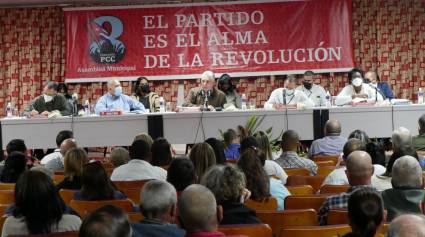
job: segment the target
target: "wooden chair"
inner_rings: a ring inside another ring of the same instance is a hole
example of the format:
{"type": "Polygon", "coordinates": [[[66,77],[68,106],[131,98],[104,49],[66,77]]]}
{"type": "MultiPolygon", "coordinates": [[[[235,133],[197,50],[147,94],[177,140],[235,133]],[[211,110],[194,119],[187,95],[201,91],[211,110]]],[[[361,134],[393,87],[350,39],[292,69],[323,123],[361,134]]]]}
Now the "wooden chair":
{"type": "Polygon", "coordinates": [[[321,175],[313,176],[305,176],[295,175],[293,176],[288,176],[286,185],[290,186],[297,185],[308,185],[312,186],[314,194],[315,193],[317,193],[326,177],[326,176],[321,175]]]}
{"type": "Polygon", "coordinates": [[[69,206],[75,210],[81,217],[83,219],[90,213],[97,209],[106,205],[111,205],[116,206],[120,208],[125,212],[132,212],[133,210],[133,204],[130,199],[125,199],[123,200],[116,200],[94,201],[83,201],[71,200],[70,204],[69,206]]]}
{"type": "Polygon", "coordinates": [[[134,204],[139,205],[140,203],[140,199],[141,189],[133,189],[129,188],[129,189],[120,190],[127,196],[128,199],[132,200],[134,204]]]}
{"type": "Polygon", "coordinates": [[[118,190],[131,189],[139,189],[141,190],[146,183],[150,181],[151,180],[137,180],[135,181],[113,181],[114,185],[116,186],[118,190]]]}
{"type": "Polygon", "coordinates": [[[274,235],[277,236],[282,228],[285,228],[301,226],[313,226],[318,225],[317,214],[315,210],[311,209],[305,209],[301,210],[296,210],[274,211],[257,211],[257,216],[264,224],[268,224],[272,229],[274,235]]]}
{"type": "Polygon", "coordinates": [[[74,195],[78,190],[65,189],[61,189],[59,192],[60,195],[63,200],[67,206],[68,205],[69,205],[71,201],[74,197],[74,195]]]}
{"type": "Polygon", "coordinates": [[[335,170],[337,168],[334,166],[319,166],[317,171],[317,175],[319,175],[328,176],[331,172],[335,170]]]}
{"type": "Polygon", "coordinates": [[[0,233],[2,233],[2,229],[5,221],[7,218],[7,216],[3,215],[0,217],[0,233]]]}
{"type": "Polygon", "coordinates": [[[6,211],[10,206],[10,204],[0,204],[0,216],[1,216],[5,215],[6,211]]]}
{"type": "Polygon", "coordinates": [[[0,183],[0,190],[14,190],[15,188],[15,183],[0,183]]]}
{"type": "Polygon", "coordinates": [[[327,220],[327,224],[330,225],[348,224],[349,223],[348,216],[348,211],[343,209],[331,209],[328,213],[327,220]]]}
{"type": "Polygon", "coordinates": [[[279,236],[282,237],[289,237],[287,236],[294,237],[327,237],[342,236],[347,233],[351,232],[351,227],[348,225],[330,225],[326,226],[320,226],[298,227],[294,227],[282,229],[279,236]]]}
{"type": "Polygon", "coordinates": [[[164,165],[166,166],[161,166],[162,169],[163,167],[163,169],[168,171],[169,165],[164,165]]]}
{"type": "Polygon", "coordinates": [[[248,199],[245,203],[246,206],[257,211],[267,210],[268,211],[273,211],[277,210],[278,205],[277,203],[277,199],[273,197],[268,197],[270,198],[266,198],[261,201],[257,201],[250,199],[248,199]]]}
{"type": "Polygon", "coordinates": [[[144,219],[144,217],[141,213],[137,212],[129,212],[131,213],[127,213],[128,217],[130,222],[136,222],[140,221],[144,219]]]}
{"type": "Polygon", "coordinates": [[[223,233],[226,235],[244,235],[250,237],[272,237],[272,229],[266,224],[242,224],[240,225],[223,225],[219,226],[218,231],[223,233]]]}
{"type": "Polygon", "coordinates": [[[63,181],[65,177],[64,176],[63,174],[56,174],[53,176],[53,180],[55,184],[58,184],[63,181]]]}
{"type": "Polygon", "coordinates": [[[315,161],[316,165],[319,167],[324,167],[329,166],[333,167],[331,166],[335,167],[336,164],[332,161],[330,160],[328,161],[315,161]]]}
{"type": "Polygon", "coordinates": [[[227,158],[226,163],[230,165],[234,165],[237,164],[238,160],[228,159],[227,158]]]}
{"type": "Polygon", "coordinates": [[[15,201],[15,197],[14,190],[0,190],[0,204],[2,205],[6,205],[13,204],[15,201]]]}
{"type": "Polygon", "coordinates": [[[323,203],[326,201],[327,196],[323,195],[311,195],[309,196],[288,196],[285,200],[285,210],[302,209],[313,209],[318,212],[323,203]]]}
{"type": "Polygon", "coordinates": [[[320,188],[320,194],[335,194],[340,193],[347,192],[350,187],[349,185],[325,185],[320,188]]]}
{"type": "Polygon", "coordinates": [[[55,173],[53,174],[58,175],[64,175],[64,171],[55,171],[55,173]]]}
{"type": "Polygon", "coordinates": [[[10,235],[7,237],[78,237],[79,235],[79,233],[77,232],[57,232],[59,233],[44,234],[26,235],[10,235]]]}
{"type": "Polygon", "coordinates": [[[334,166],[335,165],[338,163],[339,159],[339,155],[326,156],[318,155],[313,157],[313,161],[317,162],[324,161],[330,161],[334,162],[334,166]]]}
{"type": "Polygon", "coordinates": [[[294,186],[286,186],[286,187],[291,194],[291,195],[295,196],[299,196],[312,195],[314,194],[313,189],[310,185],[296,185],[294,186]]]}
{"type": "Polygon", "coordinates": [[[303,176],[309,176],[310,174],[310,170],[306,168],[291,168],[287,169],[284,169],[284,170],[288,176],[300,175],[303,176]]]}

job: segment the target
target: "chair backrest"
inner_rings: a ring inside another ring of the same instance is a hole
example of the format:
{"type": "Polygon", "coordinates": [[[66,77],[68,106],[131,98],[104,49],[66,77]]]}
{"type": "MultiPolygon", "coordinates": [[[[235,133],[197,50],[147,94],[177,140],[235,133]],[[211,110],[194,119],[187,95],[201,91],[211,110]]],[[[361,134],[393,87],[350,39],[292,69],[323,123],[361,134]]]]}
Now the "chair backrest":
{"type": "Polygon", "coordinates": [[[282,229],[280,233],[280,237],[289,237],[287,236],[294,237],[327,237],[342,236],[347,233],[351,232],[351,227],[348,225],[330,225],[326,226],[321,226],[299,227],[294,227],[282,229]]]}
{"type": "Polygon", "coordinates": [[[0,204],[3,205],[11,204],[15,202],[15,199],[14,190],[0,190],[0,204]]]}
{"type": "Polygon", "coordinates": [[[5,215],[6,211],[10,206],[10,204],[0,204],[0,216],[1,216],[5,215]]]}
{"type": "Polygon", "coordinates": [[[334,166],[319,166],[317,171],[317,175],[319,175],[328,176],[331,172],[335,170],[337,168],[334,166]]]}
{"type": "Polygon", "coordinates": [[[121,190],[127,197],[129,199],[133,201],[133,203],[139,205],[140,203],[140,199],[141,189],[137,189],[129,188],[127,189],[121,190]]]}
{"type": "Polygon", "coordinates": [[[335,165],[338,163],[339,159],[339,155],[335,155],[327,156],[318,155],[313,157],[313,160],[317,162],[324,161],[332,161],[334,164],[335,165]]]}
{"type": "Polygon", "coordinates": [[[268,224],[272,229],[273,233],[275,236],[279,235],[281,229],[286,228],[300,226],[313,226],[318,225],[317,216],[317,212],[312,209],[303,209],[301,210],[296,210],[274,211],[257,211],[257,216],[264,224],[268,224]]]}
{"type": "Polygon", "coordinates": [[[150,181],[151,180],[137,180],[135,181],[113,181],[114,185],[116,186],[118,190],[131,189],[139,189],[141,190],[146,183],[150,181]]]}
{"type": "Polygon", "coordinates": [[[246,206],[257,211],[264,210],[274,211],[277,210],[278,205],[277,203],[277,199],[273,197],[269,197],[260,201],[252,200],[253,199],[248,199],[245,203],[246,206]]]}
{"type": "Polygon", "coordinates": [[[74,195],[78,190],[65,189],[61,189],[59,192],[59,193],[61,197],[67,206],[68,205],[69,205],[74,196],[74,195]]]}
{"type": "Polygon", "coordinates": [[[64,175],[64,171],[63,170],[61,171],[55,171],[54,174],[57,175],[64,175]]]}
{"type": "Polygon", "coordinates": [[[0,190],[14,190],[15,188],[15,183],[0,183],[0,190]]]}
{"type": "Polygon", "coordinates": [[[317,211],[319,211],[319,210],[322,205],[326,200],[327,196],[323,195],[310,195],[308,196],[288,196],[285,200],[285,210],[302,209],[313,209],[317,211]]]}
{"type": "Polygon", "coordinates": [[[232,165],[237,164],[238,160],[231,159],[227,159],[226,162],[227,164],[232,165]]]}
{"type": "Polygon", "coordinates": [[[310,185],[296,185],[294,186],[286,186],[286,187],[291,194],[291,195],[295,196],[299,196],[312,195],[314,194],[313,189],[310,185]]]}
{"type": "Polygon", "coordinates": [[[219,226],[218,231],[223,233],[226,235],[244,235],[250,237],[272,237],[272,229],[266,224],[243,224],[241,225],[223,225],[219,226]]]}
{"type": "Polygon", "coordinates": [[[69,206],[75,210],[82,218],[86,217],[87,215],[97,209],[106,205],[112,205],[120,208],[125,212],[132,212],[133,210],[133,204],[131,200],[127,199],[122,199],[124,200],[115,200],[93,201],[83,201],[71,200],[70,204],[69,206]]]}
{"type": "Polygon", "coordinates": [[[131,223],[132,222],[136,222],[140,221],[144,219],[144,216],[139,212],[129,212],[131,213],[127,213],[128,217],[131,223]]]}
{"type": "Polygon", "coordinates": [[[340,193],[347,192],[350,187],[349,185],[325,185],[320,188],[320,194],[335,194],[340,193]]]}
{"type": "Polygon", "coordinates": [[[71,231],[73,232],[62,232],[46,234],[42,234],[28,235],[10,235],[7,237],[24,237],[22,236],[29,237],[78,237],[79,235],[79,233],[77,232],[71,231]]]}
{"type": "Polygon", "coordinates": [[[299,175],[305,176],[309,176],[310,174],[310,170],[306,168],[287,168],[289,169],[284,169],[284,170],[288,176],[299,175]]]}
{"type": "Polygon", "coordinates": [[[348,211],[343,209],[331,209],[328,213],[327,220],[327,224],[330,225],[347,224],[349,223],[348,216],[348,211]]]}
{"type": "Polygon", "coordinates": [[[310,176],[305,176],[295,175],[293,176],[289,176],[287,179],[287,183],[285,184],[289,186],[298,185],[308,185],[312,186],[314,194],[315,193],[317,193],[326,177],[327,176],[322,175],[310,176]]]}
{"type": "Polygon", "coordinates": [[[336,164],[332,161],[330,160],[326,161],[315,161],[316,165],[319,167],[328,166],[335,167],[336,164]]]}
{"type": "Polygon", "coordinates": [[[62,174],[54,174],[53,179],[54,183],[57,184],[58,184],[64,180],[65,176],[62,174]]]}

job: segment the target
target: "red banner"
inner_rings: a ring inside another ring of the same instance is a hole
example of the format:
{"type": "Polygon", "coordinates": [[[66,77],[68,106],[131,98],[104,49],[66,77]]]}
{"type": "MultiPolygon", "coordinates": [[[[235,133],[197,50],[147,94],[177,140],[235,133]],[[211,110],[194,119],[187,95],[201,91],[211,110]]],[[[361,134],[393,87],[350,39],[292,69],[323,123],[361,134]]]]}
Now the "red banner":
{"type": "Polygon", "coordinates": [[[65,9],[66,42],[67,44],[65,76],[68,82],[103,81],[112,77],[119,77],[124,80],[130,80],[140,76],[145,76],[151,79],[184,79],[197,78],[204,70],[212,70],[217,74],[228,73],[232,76],[250,76],[301,73],[307,70],[318,72],[329,72],[346,71],[354,66],[351,35],[351,12],[352,4],[351,0],[315,0],[311,1],[291,1],[206,3],[185,5],[160,5],[90,8],[75,8],[65,9]]]}

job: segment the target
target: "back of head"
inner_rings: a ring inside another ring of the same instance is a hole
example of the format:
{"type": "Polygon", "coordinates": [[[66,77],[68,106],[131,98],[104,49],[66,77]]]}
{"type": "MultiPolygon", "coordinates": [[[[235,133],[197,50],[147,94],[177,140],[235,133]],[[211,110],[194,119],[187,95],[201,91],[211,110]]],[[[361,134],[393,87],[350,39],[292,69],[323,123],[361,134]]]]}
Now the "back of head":
{"type": "Polygon", "coordinates": [[[142,134],[138,134],[134,139],[134,141],[139,140],[143,140],[148,143],[148,144],[150,148],[153,143],[153,140],[151,136],[147,133],[140,133],[142,134]]]}
{"type": "Polygon", "coordinates": [[[223,142],[215,138],[208,138],[208,139],[204,141],[207,143],[213,148],[215,155],[216,160],[216,164],[224,164],[226,163],[226,159],[224,151],[224,147],[223,142]]]}
{"type": "Polygon", "coordinates": [[[411,156],[415,158],[415,159],[419,161],[418,155],[415,149],[411,146],[404,146],[399,149],[395,151],[394,151],[389,160],[386,168],[386,172],[385,175],[387,176],[391,176],[392,174],[392,170],[395,162],[400,158],[404,156],[411,156]]]}
{"type": "Polygon", "coordinates": [[[419,118],[418,122],[419,128],[419,133],[421,134],[425,133],[425,114],[424,114],[419,118]]]}
{"type": "Polygon", "coordinates": [[[351,138],[356,138],[360,140],[361,141],[362,141],[364,148],[370,141],[369,136],[364,131],[360,130],[353,130],[355,131],[351,132],[348,138],[350,139],[351,138]]]}
{"type": "Polygon", "coordinates": [[[244,174],[240,171],[234,167],[227,165],[217,165],[208,170],[202,178],[200,183],[208,188],[214,195],[216,199],[218,204],[229,203],[236,203],[240,202],[240,197],[243,191],[246,186],[246,182],[244,174]]]}
{"type": "Polygon", "coordinates": [[[168,169],[167,176],[167,181],[173,185],[176,189],[179,192],[183,191],[186,187],[192,184],[196,181],[195,169],[193,164],[191,160],[187,158],[175,158],[171,163],[168,169]]]}
{"type": "Polygon", "coordinates": [[[334,119],[331,119],[327,121],[325,125],[325,132],[326,136],[339,136],[341,132],[341,125],[339,121],[334,119]]]}
{"type": "Polygon", "coordinates": [[[169,165],[172,159],[171,146],[171,144],[164,138],[157,138],[153,143],[151,147],[152,161],[151,160],[152,165],[157,166],[165,166],[169,165]]]}
{"type": "Polygon", "coordinates": [[[84,149],[78,148],[71,148],[66,154],[64,160],[64,174],[66,178],[72,181],[75,178],[82,178],[83,166],[89,162],[88,156],[84,149]]]}
{"type": "Polygon", "coordinates": [[[346,171],[348,180],[351,186],[364,185],[370,185],[371,181],[371,177],[373,174],[373,168],[372,161],[370,156],[367,152],[361,151],[353,151],[348,157],[346,163],[347,169],[346,171]]]}
{"type": "Polygon", "coordinates": [[[267,159],[271,160],[272,158],[272,150],[269,139],[266,133],[262,131],[257,131],[254,136],[257,140],[259,146],[258,148],[265,154],[266,158],[267,159]]]}
{"type": "Polygon", "coordinates": [[[410,132],[407,128],[401,127],[400,127],[395,130],[394,130],[392,134],[392,138],[393,150],[395,151],[399,150],[404,147],[408,147],[412,145],[412,137],[410,132]]]}
{"type": "Polygon", "coordinates": [[[64,156],[66,155],[67,151],[68,151],[73,148],[77,148],[77,145],[74,139],[73,138],[70,138],[66,139],[61,143],[60,148],[60,153],[64,156]]]}
{"type": "Polygon", "coordinates": [[[10,153],[8,157],[5,162],[5,165],[2,172],[0,176],[0,182],[7,183],[15,183],[23,172],[26,170],[26,166],[27,158],[25,154],[21,152],[15,151],[11,153],[10,153]]]}
{"type": "Polygon", "coordinates": [[[129,221],[126,214],[119,208],[111,205],[107,205],[98,209],[92,213],[87,216],[84,220],[80,228],[79,237],[130,237],[131,229],[129,221]]]}
{"type": "Polygon", "coordinates": [[[27,148],[25,144],[24,140],[20,139],[13,139],[7,144],[6,149],[7,154],[9,154],[13,152],[14,151],[23,152],[21,153],[26,153],[27,149],[27,148]]]}
{"type": "Polygon", "coordinates": [[[353,236],[366,237],[373,237],[375,234],[377,229],[383,221],[384,211],[383,202],[380,195],[377,191],[372,188],[368,187],[362,187],[350,195],[348,202],[348,214],[350,226],[352,227],[353,236]]]}
{"type": "Polygon", "coordinates": [[[266,198],[270,196],[270,183],[269,178],[263,168],[264,164],[261,163],[261,158],[262,152],[251,148],[245,151],[242,154],[237,164],[242,171],[245,175],[246,179],[246,185],[247,189],[251,191],[251,199],[256,200],[260,200],[266,198]]]}
{"type": "Polygon", "coordinates": [[[132,144],[129,151],[131,160],[132,159],[136,159],[143,160],[150,162],[151,158],[151,147],[146,141],[142,140],[134,140],[132,144]]]}
{"type": "Polygon", "coordinates": [[[395,218],[390,224],[388,230],[386,234],[386,237],[421,237],[425,236],[425,216],[421,215],[409,214],[404,214],[395,218]]]}
{"type": "Polygon", "coordinates": [[[128,163],[129,159],[130,159],[129,152],[128,150],[122,147],[116,147],[111,151],[110,160],[114,168],[118,167],[124,164],[128,163]]]}
{"type": "Polygon", "coordinates": [[[189,156],[191,161],[192,161],[195,168],[195,172],[198,178],[201,178],[203,175],[207,170],[207,169],[216,164],[216,160],[214,151],[211,146],[207,143],[203,142],[205,143],[199,143],[194,146],[193,147],[190,152],[189,156]]]}
{"type": "Polygon", "coordinates": [[[296,151],[299,145],[299,137],[297,133],[293,130],[288,130],[284,132],[282,136],[282,143],[281,141],[283,151],[296,151]]]}
{"type": "Polygon", "coordinates": [[[82,182],[81,195],[84,200],[90,200],[94,201],[99,200],[109,200],[114,199],[114,193],[115,189],[106,172],[106,171],[100,162],[93,162],[84,165],[83,170],[81,182],[82,182]]]}
{"type": "Polygon", "coordinates": [[[365,149],[364,145],[361,140],[360,140],[356,138],[350,138],[345,144],[343,148],[343,159],[346,160],[349,155],[354,151],[359,151],[357,150],[364,151],[365,151],[365,149]]]}
{"type": "Polygon", "coordinates": [[[393,166],[392,173],[392,184],[394,188],[411,189],[421,189],[423,182],[422,173],[422,169],[417,159],[413,157],[409,156],[403,156],[396,160],[393,166]]]}
{"type": "Polygon", "coordinates": [[[60,131],[57,135],[56,139],[56,143],[57,147],[60,147],[63,141],[70,138],[74,138],[73,133],[72,131],[66,130],[62,130],[64,131],[60,131]]]}
{"type": "MultiPolygon", "coordinates": [[[[169,183],[164,181],[156,180],[152,180],[145,184],[141,192],[140,201],[141,202],[140,207],[142,213],[144,217],[151,219],[159,219],[165,214],[171,210],[169,209],[176,206],[177,200],[177,196],[175,188],[169,183]]],[[[162,221],[168,221],[167,219],[162,221]]]]}
{"type": "Polygon", "coordinates": [[[60,221],[65,210],[65,205],[60,196],[52,180],[45,174],[39,171],[30,170],[23,173],[16,184],[15,189],[15,200],[16,208],[13,212],[14,217],[24,217],[30,234],[50,233],[52,226],[60,221]]]}
{"type": "Polygon", "coordinates": [[[252,136],[249,136],[245,138],[241,141],[240,148],[240,152],[241,154],[246,150],[249,148],[258,148],[259,146],[258,142],[256,138],[252,136]]]}
{"type": "Polygon", "coordinates": [[[224,143],[226,147],[226,148],[232,144],[234,140],[238,138],[238,136],[237,132],[233,129],[228,129],[223,135],[224,143]]]}
{"type": "Polygon", "coordinates": [[[182,226],[188,233],[204,231],[202,232],[209,232],[216,231],[218,226],[217,211],[217,206],[216,201],[212,192],[207,188],[201,185],[194,184],[186,188],[183,192],[179,200],[178,205],[179,216],[180,222],[182,226]]]}

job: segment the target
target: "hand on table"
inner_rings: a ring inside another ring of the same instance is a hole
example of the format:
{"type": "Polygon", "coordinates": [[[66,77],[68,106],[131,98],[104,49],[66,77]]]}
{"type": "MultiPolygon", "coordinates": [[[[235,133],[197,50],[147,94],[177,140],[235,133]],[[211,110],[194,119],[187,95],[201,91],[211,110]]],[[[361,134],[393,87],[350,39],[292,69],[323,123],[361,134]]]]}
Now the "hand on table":
{"type": "Polygon", "coordinates": [[[30,113],[31,116],[34,116],[39,115],[39,112],[35,110],[32,110],[30,113]]]}
{"type": "Polygon", "coordinates": [[[41,114],[41,115],[46,116],[50,115],[49,114],[49,112],[47,111],[43,111],[41,114]]]}

